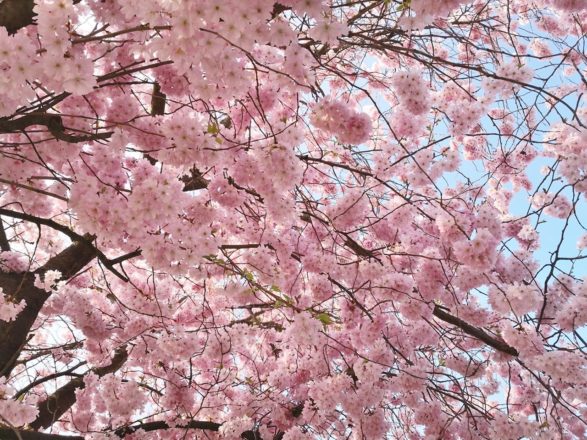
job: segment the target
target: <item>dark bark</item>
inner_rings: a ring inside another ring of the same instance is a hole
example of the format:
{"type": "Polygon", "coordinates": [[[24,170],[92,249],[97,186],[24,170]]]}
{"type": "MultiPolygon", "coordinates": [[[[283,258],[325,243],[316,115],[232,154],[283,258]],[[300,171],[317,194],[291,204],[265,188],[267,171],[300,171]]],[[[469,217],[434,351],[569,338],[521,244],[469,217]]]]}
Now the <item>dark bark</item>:
{"type": "MultiPolygon", "coordinates": [[[[243,432],[240,437],[241,439],[246,440],[266,440],[268,439],[263,439],[260,434],[259,431],[255,430],[249,430],[244,432],[243,432]]],[[[272,437],[271,440],[282,440],[283,437],[285,433],[281,431],[280,431],[272,437]]]]}
{"type": "MultiPolygon", "coordinates": [[[[147,432],[159,430],[164,430],[172,428],[166,421],[155,421],[153,422],[147,422],[131,426],[121,428],[115,431],[115,433],[118,437],[122,438],[139,430],[147,432]]],[[[218,431],[222,425],[218,423],[205,421],[191,421],[189,423],[177,426],[174,428],[188,430],[193,429],[197,429],[211,431],[218,431]]],[[[246,440],[263,440],[263,439],[257,430],[249,430],[241,433],[240,438],[246,440]]],[[[284,433],[280,431],[271,440],[282,440],[284,433]]]]}
{"type": "Polygon", "coordinates": [[[5,26],[9,34],[13,34],[19,29],[32,23],[34,15],[33,10],[34,4],[34,0],[4,0],[0,5],[0,26],[5,26]]]}
{"type": "Polygon", "coordinates": [[[81,237],[84,240],[76,241],[69,246],[56,256],[48,260],[46,264],[41,269],[35,272],[42,274],[50,270],[57,270],[61,272],[61,280],[65,280],[70,279],[97,256],[97,249],[90,243],[94,236],[86,234],[81,237]]]}
{"type": "Polygon", "coordinates": [[[38,406],[39,412],[36,419],[29,425],[32,429],[37,430],[51,426],[55,422],[76,402],[76,398],[75,391],[84,388],[83,377],[77,377],[58,389],[45,400],[39,402],[38,406]]]}
{"type": "Polygon", "coordinates": [[[64,435],[48,434],[25,430],[17,429],[13,429],[5,427],[0,427],[0,440],[84,440],[84,437],[80,436],[72,436],[64,435]]]}
{"type": "MultiPolygon", "coordinates": [[[[0,440],[84,440],[83,436],[73,436],[41,433],[37,432],[18,429],[12,429],[4,427],[0,427],[0,440]]],[[[140,428],[148,432],[150,431],[170,429],[170,426],[164,422],[149,422],[141,425],[137,425],[134,430],[117,430],[116,433],[121,438],[134,432],[140,428]]],[[[195,421],[178,429],[199,429],[213,431],[219,431],[220,424],[212,422],[195,421]]],[[[256,431],[246,431],[241,434],[241,439],[248,440],[262,440],[256,431]]],[[[285,434],[282,431],[273,436],[273,440],[281,440],[285,434]]]]}
{"type": "Polygon", "coordinates": [[[154,83],[152,98],[151,99],[151,115],[154,116],[164,115],[165,111],[166,101],[166,95],[161,90],[160,84],[157,82],[154,83]]]}
{"type": "MultiPolygon", "coordinates": [[[[117,429],[115,433],[117,436],[122,438],[135,432],[138,430],[142,430],[146,432],[169,429],[171,428],[167,422],[163,421],[153,421],[125,427],[117,429]]],[[[180,429],[197,429],[213,431],[218,431],[221,425],[219,423],[203,421],[192,421],[188,423],[177,427],[180,429]]]]}
{"type": "Polygon", "coordinates": [[[47,226],[60,232],[68,236],[73,241],[83,243],[91,248],[95,252],[95,256],[100,260],[109,271],[127,283],[127,278],[114,268],[114,264],[119,264],[127,260],[141,255],[142,251],[139,249],[118,257],[114,259],[110,259],[91,243],[96,237],[90,234],[81,235],[67,227],[60,224],[52,220],[34,216],[26,213],[0,208],[0,215],[5,215],[14,218],[34,223],[40,226],[47,226]]]}
{"type": "Polygon", "coordinates": [[[183,192],[187,192],[202,189],[208,188],[209,181],[203,177],[201,172],[197,168],[192,168],[189,175],[183,175],[180,179],[184,184],[183,192]]]}
{"type": "Polygon", "coordinates": [[[271,19],[274,19],[283,12],[290,10],[291,10],[291,7],[276,2],[275,4],[274,2],[273,9],[271,15],[271,19]]]}
{"type": "MultiPolygon", "coordinates": [[[[35,15],[33,11],[34,5],[34,0],[5,0],[0,3],[0,26],[5,26],[9,34],[14,34],[20,29],[29,25],[33,24],[35,15]]],[[[78,3],[82,0],[73,0],[74,5],[78,3]]]]}
{"type": "MultiPolygon", "coordinates": [[[[36,430],[49,427],[76,403],[76,391],[85,387],[83,377],[77,377],[58,389],[46,399],[38,403],[39,412],[36,419],[30,425],[31,428],[36,430]]],[[[100,377],[118,370],[128,358],[128,353],[124,347],[116,352],[109,366],[97,368],[91,370],[100,377]]]]}
{"type": "Polygon", "coordinates": [[[17,315],[16,319],[10,322],[0,321],[0,376],[9,376],[21,351],[27,340],[29,332],[44,304],[51,294],[34,286],[35,277],[37,273],[41,278],[49,270],[57,270],[61,272],[63,281],[69,279],[91,261],[96,255],[96,249],[85,241],[73,243],[60,253],[52,258],[41,268],[33,273],[0,273],[0,286],[8,297],[17,303],[23,300],[27,303],[24,310],[17,315]]]}
{"type": "MultiPolygon", "coordinates": [[[[35,15],[33,11],[34,4],[34,0],[5,0],[0,3],[0,26],[5,26],[9,34],[15,33],[20,29],[34,23],[34,19],[35,15]]],[[[276,2],[271,13],[271,18],[273,19],[283,12],[292,8],[276,2]]],[[[74,5],[78,3],[82,0],[73,0],[74,5]]]]}
{"type": "Polygon", "coordinates": [[[89,142],[89,141],[109,139],[113,132],[93,133],[89,133],[81,135],[73,135],[66,132],[67,128],[63,124],[61,116],[57,114],[41,113],[31,113],[15,119],[10,119],[4,118],[0,119],[0,133],[12,133],[21,132],[32,126],[38,125],[45,126],[50,133],[57,139],[70,143],[89,142]]]}
{"type": "Polygon", "coordinates": [[[443,321],[456,326],[469,335],[474,337],[484,342],[488,345],[497,350],[515,357],[519,355],[519,353],[516,349],[505,342],[491,335],[482,329],[471,325],[463,320],[448,313],[438,306],[435,306],[433,313],[435,317],[443,321]]]}
{"type": "Polygon", "coordinates": [[[11,250],[9,241],[8,240],[4,227],[2,219],[0,217],[0,250],[4,252],[7,252],[11,250]]]}

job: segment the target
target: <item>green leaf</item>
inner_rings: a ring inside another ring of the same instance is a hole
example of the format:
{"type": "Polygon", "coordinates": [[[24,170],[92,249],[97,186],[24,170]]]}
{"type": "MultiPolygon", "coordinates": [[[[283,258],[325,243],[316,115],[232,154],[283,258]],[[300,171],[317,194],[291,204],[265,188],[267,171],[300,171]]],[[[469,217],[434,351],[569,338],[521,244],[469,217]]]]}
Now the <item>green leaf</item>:
{"type": "Polygon", "coordinates": [[[403,0],[402,4],[398,7],[398,11],[403,11],[409,8],[410,8],[411,4],[411,0],[403,0]]]}
{"type": "Polygon", "coordinates": [[[326,313],[321,313],[316,316],[316,317],[323,325],[327,326],[333,323],[331,316],[326,313]]]}
{"type": "Polygon", "coordinates": [[[218,134],[219,132],[219,128],[217,124],[215,123],[209,123],[207,129],[207,133],[214,135],[218,134]]]}

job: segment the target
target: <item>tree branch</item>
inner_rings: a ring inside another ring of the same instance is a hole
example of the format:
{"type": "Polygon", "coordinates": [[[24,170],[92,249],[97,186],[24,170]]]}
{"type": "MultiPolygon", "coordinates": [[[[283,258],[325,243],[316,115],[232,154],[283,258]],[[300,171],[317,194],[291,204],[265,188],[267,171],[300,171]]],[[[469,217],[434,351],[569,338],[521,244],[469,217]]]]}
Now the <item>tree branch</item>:
{"type": "MultiPolygon", "coordinates": [[[[0,208],[0,215],[5,215],[10,217],[27,221],[40,225],[44,225],[60,232],[68,236],[72,241],[76,241],[84,244],[93,250],[94,254],[92,258],[96,256],[111,272],[123,281],[128,282],[127,278],[114,268],[114,265],[135,257],[141,255],[141,250],[139,249],[111,260],[92,243],[96,236],[88,234],[81,235],[73,231],[69,228],[52,220],[34,216],[29,214],[10,210],[4,208],[0,208]]],[[[44,265],[44,270],[60,270],[63,275],[68,267],[72,273],[68,278],[79,271],[88,261],[81,266],[74,264],[71,266],[65,266],[64,270],[50,267],[46,269],[44,265]]]]}
{"type": "Polygon", "coordinates": [[[291,7],[276,2],[275,4],[274,2],[273,8],[271,14],[271,19],[274,19],[283,12],[290,10],[291,10],[291,7]]]}
{"type": "Polygon", "coordinates": [[[46,264],[36,271],[23,273],[0,272],[0,286],[7,295],[15,302],[25,301],[25,308],[17,316],[15,320],[8,322],[0,320],[0,376],[8,376],[14,367],[20,352],[26,343],[29,332],[42,308],[46,300],[50,297],[51,293],[34,286],[35,280],[35,275],[42,275],[51,270],[57,270],[61,272],[61,279],[65,280],[72,277],[96,256],[96,249],[88,243],[89,236],[83,236],[83,241],[76,241],[60,253],[48,260],[46,264]]]}
{"type": "Polygon", "coordinates": [[[161,90],[160,84],[157,82],[155,82],[153,88],[153,92],[151,100],[151,115],[153,116],[164,115],[165,111],[166,101],[166,95],[161,90]]]}
{"type": "Polygon", "coordinates": [[[2,219],[0,217],[0,250],[4,252],[7,252],[11,250],[10,246],[4,227],[2,219]]]}
{"type": "Polygon", "coordinates": [[[183,191],[186,192],[207,188],[209,184],[209,180],[205,179],[202,174],[197,168],[194,167],[190,169],[190,174],[182,176],[179,180],[183,182],[184,186],[183,191]]]}
{"type": "Polygon", "coordinates": [[[49,434],[25,430],[8,428],[6,427],[0,427],[0,439],[5,440],[84,440],[84,437],[78,436],[69,436],[53,434],[49,434]]]}
{"type": "Polygon", "coordinates": [[[43,376],[36,380],[30,383],[25,387],[17,392],[13,397],[14,400],[18,400],[22,396],[37,386],[48,381],[64,376],[71,376],[76,369],[86,364],[86,361],[83,361],[66,370],[43,376]]]}
{"type": "MultiPolygon", "coordinates": [[[[115,433],[117,436],[122,438],[139,430],[147,432],[159,430],[163,430],[172,428],[166,421],[154,421],[152,422],[146,422],[135,425],[123,427],[116,430],[115,433]]],[[[213,431],[218,431],[221,425],[219,423],[203,421],[190,421],[189,423],[178,426],[175,428],[184,429],[197,429],[213,431]]]]}
{"type": "Polygon", "coordinates": [[[4,118],[0,119],[0,133],[15,133],[25,131],[28,127],[36,125],[45,126],[50,133],[57,139],[70,143],[88,142],[98,140],[102,140],[110,138],[113,132],[91,133],[80,135],[73,135],[65,132],[66,128],[60,115],[44,113],[31,113],[16,119],[10,119],[4,118]]]}
{"type": "MultiPolygon", "coordinates": [[[[147,432],[170,429],[174,428],[179,429],[197,429],[217,432],[223,424],[207,421],[191,421],[185,424],[172,427],[166,421],[153,421],[125,427],[117,429],[115,433],[118,437],[123,438],[139,430],[147,432]]],[[[248,430],[241,433],[240,438],[246,440],[263,440],[257,430],[248,430]]],[[[282,440],[284,433],[280,431],[274,436],[272,440],[282,440]]]]}
{"type": "Polygon", "coordinates": [[[33,10],[34,4],[34,0],[4,0],[0,5],[0,26],[5,26],[9,34],[13,34],[19,29],[28,25],[32,24],[34,15],[33,10]]]}
{"type": "MultiPolygon", "coordinates": [[[[39,411],[36,419],[30,425],[31,428],[37,430],[43,428],[47,428],[60,418],[65,412],[75,404],[76,400],[76,391],[85,387],[83,377],[77,377],[58,389],[46,399],[38,403],[38,407],[39,411]]],[[[126,361],[128,357],[128,353],[124,346],[115,352],[110,365],[89,370],[101,377],[107,374],[117,371],[126,361]]]]}
{"type": "Polygon", "coordinates": [[[433,313],[434,316],[443,321],[453,325],[459,328],[469,335],[474,337],[484,342],[493,348],[504,353],[517,357],[519,353],[516,349],[503,341],[492,336],[482,329],[477,327],[475,327],[461,319],[446,312],[439,306],[435,305],[433,313]]]}

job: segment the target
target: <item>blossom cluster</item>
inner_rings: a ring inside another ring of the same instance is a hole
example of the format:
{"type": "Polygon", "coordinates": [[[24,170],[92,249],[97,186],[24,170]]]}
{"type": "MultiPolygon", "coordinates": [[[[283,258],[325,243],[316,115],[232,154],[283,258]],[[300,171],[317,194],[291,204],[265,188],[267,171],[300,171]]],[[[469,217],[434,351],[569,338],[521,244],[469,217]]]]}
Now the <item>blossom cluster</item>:
{"type": "Polygon", "coordinates": [[[0,424],[28,430],[56,389],[72,404],[51,422],[52,433],[75,433],[92,440],[120,437],[153,440],[184,437],[316,439],[321,438],[520,438],[585,437],[586,372],[581,336],[587,321],[587,291],[580,271],[587,234],[571,247],[584,223],[580,214],[587,186],[586,110],[581,108],[585,67],[584,45],[568,43],[585,37],[579,25],[587,17],[580,2],[541,0],[346,2],[303,0],[206,1],[202,0],[84,1],[36,0],[33,23],[8,32],[0,25],[0,248],[0,374],[0,424]],[[542,239],[544,221],[558,225],[569,222],[561,231],[561,248],[551,251],[542,239]],[[548,162],[541,183],[531,173],[536,162],[548,162]],[[545,80],[545,72],[561,73],[556,81],[545,80]]]}
{"type": "Polygon", "coordinates": [[[474,268],[482,270],[491,268],[495,262],[497,257],[497,241],[494,235],[488,229],[482,228],[477,231],[475,238],[468,241],[463,240],[458,242],[454,246],[456,256],[461,262],[474,268]]]}
{"type": "Polygon", "coordinates": [[[413,69],[398,72],[392,76],[390,83],[393,87],[402,107],[402,111],[406,110],[415,115],[419,115],[430,110],[431,103],[429,89],[424,80],[422,71],[413,69]]]}
{"type": "Polygon", "coordinates": [[[367,114],[361,112],[355,111],[350,103],[341,100],[323,99],[314,107],[311,119],[312,124],[316,127],[326,132],[327,134],[336,136],[341,143],[348,144],[357,145],[367,141],[370,137],[372,128],[371,124],[371,120],[367,114]]]}
{"type": "Polygon", "coordinates": [[[16,304],[9,299],[7,293],[6,295],[3,291],[0,287],[0,320],[5,321],[11,321],[15,319],[20,312],[24,309],[26,305],[25,301],[22,301],[16,304]]]}

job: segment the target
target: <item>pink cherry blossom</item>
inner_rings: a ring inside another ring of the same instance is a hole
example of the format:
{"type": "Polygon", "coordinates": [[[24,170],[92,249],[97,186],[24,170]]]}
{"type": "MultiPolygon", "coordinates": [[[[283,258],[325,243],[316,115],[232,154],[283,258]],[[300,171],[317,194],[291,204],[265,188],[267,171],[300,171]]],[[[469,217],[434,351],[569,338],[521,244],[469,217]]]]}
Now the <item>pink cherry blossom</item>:
{"type": "Polygon", "coordinates": [[[0,320],[8,322],[13,321],[24,308],[26,305],[25,301],[21,301],[20,303],[16,304],[10,300],[9,296],[0,289],[0,320]]]}
{"type": "Polygon", "coordinates": [[[254,439],[585,439],[587,391],[585,332],[587,326],[586,239],[587,148],[585,5],[578,0],[416,0],[337,2],[330,0],[141,0],[3,0],[0,9],[0,437],[104,440],[254,439]]]}

